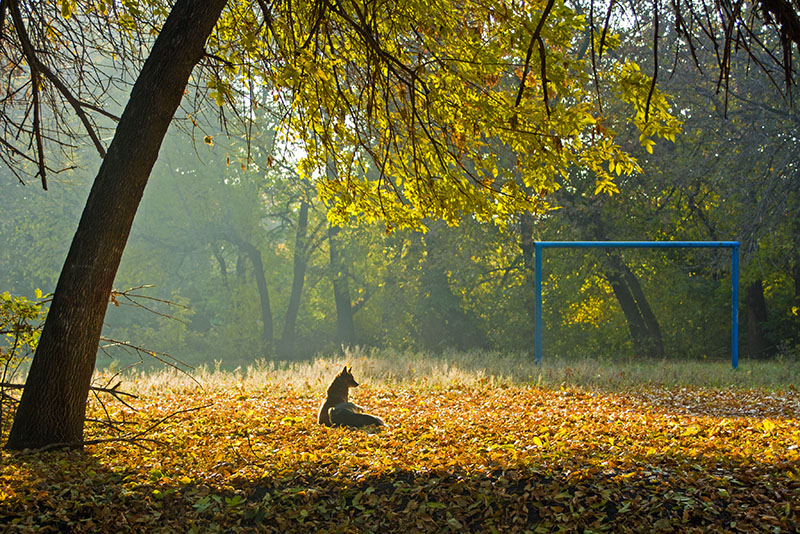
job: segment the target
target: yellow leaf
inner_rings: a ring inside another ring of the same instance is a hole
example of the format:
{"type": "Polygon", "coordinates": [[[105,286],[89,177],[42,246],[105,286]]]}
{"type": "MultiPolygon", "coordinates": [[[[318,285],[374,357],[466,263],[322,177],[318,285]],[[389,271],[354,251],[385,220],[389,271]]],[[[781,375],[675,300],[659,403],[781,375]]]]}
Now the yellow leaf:
{"type": "Polygon", "coordinates": [[[281,423],[284,424],[292,424],[299,423],[303,422],[303,417],[299,416],[298,417],[286,416],[281,419],[281,423]]]}
{"type": "Polygon", "coordinates": [[[539,447],[543,447],[543,443],[541,439],[537,436],[536,435],[533,439],[533,443],[537,446],[539,447]]]}
{"type": "Polygon", "coordinates": [[[203,140],[205,141],[203,142],[209,145],[209,146],[213,146],[213,136],[209,135],[206,135],[203,140]]]}

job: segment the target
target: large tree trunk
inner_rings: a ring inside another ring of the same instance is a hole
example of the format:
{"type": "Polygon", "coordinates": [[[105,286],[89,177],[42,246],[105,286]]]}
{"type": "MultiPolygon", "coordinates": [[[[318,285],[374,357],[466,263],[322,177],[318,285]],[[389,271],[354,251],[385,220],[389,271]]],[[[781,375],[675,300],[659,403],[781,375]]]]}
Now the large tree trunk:
{"type": "Polygon", "coordinates": [[[229,286],[227,276],[227,264],[221,249],[217,243],[214,242],[209,244],[212,249],[212,253],[217,261],[220,272],[223,282],[224,287],[228,290],[229,286]]]}
{"type": "Polygon", "coordinates": [[[355,343],[355,329],[353,316],[352,303],[350,298],[347,268],[341,255],[336,237],[340,230],[339,228],[330,226],[328,230],[328,236],[330,255],[330,265],[337,315],[337,343],[348,347],[355,343]]]}
{"type": "Polygon", "coordinates": [[[615,295],[624,313],[636,354],[651,357],[664,357],[664,351],[663,340],[658,322],[647,300],[635,275],[618,255],[614,253],[608,253],[609,265],[605,270],[605,275],[611,284],[615,295]]]}
{"type": "Polygon", "coordinates": [[[59,279],[51,306],[6,445],[10,449],[38,448],[63,444],[75,448],[82,448],[86,404],[103,322],[111,289],[136,211],[170,122],[182,98],[191,72],[204,53],[204,45],[227,0],[178,0],[169,15],[136,82],[109,149],[96,178],[59,279]]]}
{"type": "Polygon", "coordinates": [[[660,326],[645,296],[638,279],[628,266],[623,263],[623,277],[633,296],[644,322],[650,354],[653,357],[664,357],[664,352],[663,339],[660,326]]]}
{"type": "Polygon", "coordinates": [[[294,348],[296,323],[299,311],[308,260],[308,248],[307,237],[309,204],[303,200],[300,206],[296,234],[296,238],[293,262],[293,277],[290,295],[285,318],[280,348],[281,358],[293,358],[294,348]]]}
{"type": "Polygon", "coordinates": [[[644,335],[645,329],[644,321],[640,313],[633,297],[621,274],[615,271],[611,270],[604,273],[609,282],[626,319],[634,348],[634,352],[638,355],[646,355],[648,352],[646,338],[644,335]]]}
{"type": "Polygon", "coordinates": [[[248,257],[253,265],[257,288],[259,293],[262,323],[262,340],[264,344],[265,356],[271,355],[274,335],[273,320],[268,287],[267,285],[261,252],[255,246],[248,242],[244,241],[240,241],[239,246],[248,257]]]}
{"type": "Polygon", "coordinates": [[[775,351],[775,346],[768,340],[763,326],[768,318],[766,301],[764,297],[763,288],[763,284],[761,280],[756,280],[747,287],[745,295],[745,301],[747,313],[747,329],[748,333],[747,342],[747,352],[750,357],[755,358],[766,358],[773,355],[775,351]]]}

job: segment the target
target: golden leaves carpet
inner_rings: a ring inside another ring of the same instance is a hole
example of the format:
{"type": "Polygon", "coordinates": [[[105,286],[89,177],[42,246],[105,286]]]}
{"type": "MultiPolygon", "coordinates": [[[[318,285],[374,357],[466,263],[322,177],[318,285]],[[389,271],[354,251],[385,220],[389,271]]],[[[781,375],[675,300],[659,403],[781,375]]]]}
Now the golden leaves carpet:
{"type": "MultiPolygon", "coordinates": [[[[488,385],[484,388],[466,387],[426,390],[403,386],[360,387],[354,400],[385,420],[389,427],[379,432],[322,427],[314,422],[320,397],[291,389],[271,390],[218,389],[154,395],[134,401],[135,412],[121,406],[108,410],[127,432],[147,429],[175,412],[145,436],[158,442],[109,442],[87,447],[86,453],[61,452],[15,455],[3,452],[0,473],[0,530],[7,532],[402,532],[797,532],[800,524],[800,395],[792,390],[781,393],[738,389],[644,389],[623,393],[488,385]]],[[[99,425],[90,425],[90,437],[111,438],[115,434],[99,425]]],[[[100,405],[93,405],[90,416],[99,419],[105,415],[100,405]]]]}

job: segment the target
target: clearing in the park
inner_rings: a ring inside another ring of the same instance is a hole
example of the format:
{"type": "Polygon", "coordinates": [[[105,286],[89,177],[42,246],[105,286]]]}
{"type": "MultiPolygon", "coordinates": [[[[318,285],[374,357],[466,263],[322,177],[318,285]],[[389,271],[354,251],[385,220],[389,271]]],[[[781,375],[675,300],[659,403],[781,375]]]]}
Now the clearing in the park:
{"type": "MultiPolygon", "coordinates": [[[[203,387],[176,375],[130,377],[128,385],[140,395],[128,407],[107,401],[108,415],[124,433],[119,435],[99,424],[91,424],[90,438],[99,441],[85,452],[3,453],[0,471],[0,521],[9,532],[475,532],[793,532],[800,523],[800,397],[792,385],[764,386],[746,371],[733,371],[723,362],[693,368],[703,381],[726,380],[741,383],[726,387],[680,386],[681,366],[661,363],[609,370],[589,363],[546,367],[530,378],[491,375],[443,360],[408,360],[405,371],[387,368],[387,360],[362,358],[351,363],[362,384],[352,392],[352,399],[387,422],[383,431],[331,428],[317,424],[316,415],[329,377],[341,370],[342,360],[316,360],[312,365],[199,373],[203,387]],[[644,372],[653,373],[650,383],[635,384],[644,372]]],[[[105,420],[104,408],[95,400],[89,417],[105,420]]],[[[786,363],[778,372],[796,378],[798,369],[786,363]]]]}

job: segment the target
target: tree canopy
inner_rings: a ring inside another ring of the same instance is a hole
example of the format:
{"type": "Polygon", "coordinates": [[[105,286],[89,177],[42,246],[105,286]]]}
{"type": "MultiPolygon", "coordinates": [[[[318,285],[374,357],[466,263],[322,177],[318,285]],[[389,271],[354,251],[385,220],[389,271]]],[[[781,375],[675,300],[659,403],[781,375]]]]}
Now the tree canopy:
{"type": "MultiPolygon", "coordinates": [[[[383,219],[389,228],[420,225],[428,215],[454,223],[465,214],[506,225],[512,212],[547,208],[546,195],[557,189],[571,165],[591,169],[596,176],[595,191],[615,192],[614,176],[636,170],[636,161],[615,140],[626,121],[641,130],[640,144],[649,149],[657,137],[673,138],[680,126],[655,84],[659,74],[659,42],[669,30],[683,44],[672,49],[718,77],[717,88],[728,87],[735,49],[740,49],[779,86],[778,73],[784,73],[785,94],[792,90],[792,44],[799,46],[797,10],[783,0],[756,3],[642,2],[450,2],[269,2],[229,1],[206,47],[205,70],[196,72],[184,102],[193,127],[211,116],[205,96],[217,104],[222,115],[235,116],[248,128],[255,107],[279,104],[285,141],[304,151],[303,175],[314,180],[334,222],[383,219]],[[633,27],[652,36],[653,60],[645,75],[638,65],[616,53],[619,30],[633,27]],[[710,65],[701,56],[712,49],[710,65]],[[623,108],[613,106],[613,99],[628,104],[623,108]]],[[[50,152],[69,151],[86,135],[101,156],[105,153],[103,133],[118,118],[119,104],[170,5],[156,0],[117,3],[100,0],[62,0],[51,5],[7,0],[0,3],[4,77],[2,162],[21,180],[34,173],[46,187],[46,177],[68,166],[67,159],[50,157],[50,152]]]]}
{"type": "MultiPolygon", "coordinates": [[[[574,164],[597,171],[597,190],[614,192],[613,175],[634,170],[637,163],[614,140],[622,122],[631,122],[642,132],[641,143],[649,147],[655,137],[673,138],[679,123],[669,113],[669,104],[635,63],[607,54],[590,62],[585,50],[601,36],[587,28],[586,16],[563,2],[544,2],[374,2],[229,2],[206,46],[207,75],[196,73],[187,102],[208,94],[223,111],[249,123],[255,107],[279,103],[285,140],[304,151],[303,175],[316,181],[335,223],[383,218],[389,227],[418,226],[426,216],[441,218],[453,223],[465,213],[504,224],[515,210],[541,209],[567,169],[574,164]],[[605,87],[628,108],[607,114],[595,90],[605,87]],[[274,102],[258,101],[265,94],[274,102]]],[[[101,155],[105,154],[97,118],[113,118],[104,96],[120,78],[113,70],[131,63],[169,8],[159,2],[83,2],[64,0],[55,7],[4,1],[15,25],[4,33],[7,66],[6,131],[16,128],[30,137],[29,150],[5,142],[4,161],[19,173],[18,160],[34,161],[43,183],[50,169],[46,162],[47,144],[70,148],[79,126],[63,118],[64,108],[72,110],[101,155]]],[[[615,36],[603,35],[603,47],[614,48],[615,36]]]]}

